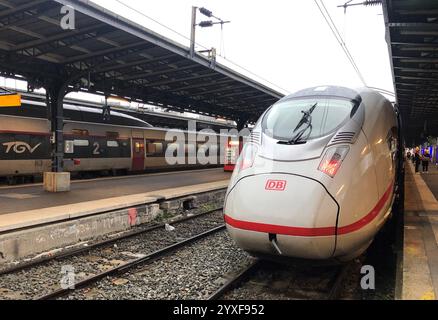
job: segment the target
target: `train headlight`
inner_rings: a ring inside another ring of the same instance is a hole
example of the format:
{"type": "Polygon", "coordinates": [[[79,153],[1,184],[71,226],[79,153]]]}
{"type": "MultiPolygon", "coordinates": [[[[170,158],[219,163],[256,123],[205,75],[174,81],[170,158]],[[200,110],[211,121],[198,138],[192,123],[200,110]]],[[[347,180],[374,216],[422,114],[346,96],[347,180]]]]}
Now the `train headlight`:
{"type": "Polygon", "coordinates": [[[349,146],[337,146],[327,149],[325,154],[319,165],[318,169],[333,178],[336,174],[346,156],[349,151],[349,146]]]}
{"type": "Polygon", "coordinates": [[[257,146],[254,145],[250,143],[247,143],[244,147],[239,158],[238,162],[236,166],[239,170],[240,171],[250,168],[253,166],[256,154],[257,154],[258,150],[257,146]]]}

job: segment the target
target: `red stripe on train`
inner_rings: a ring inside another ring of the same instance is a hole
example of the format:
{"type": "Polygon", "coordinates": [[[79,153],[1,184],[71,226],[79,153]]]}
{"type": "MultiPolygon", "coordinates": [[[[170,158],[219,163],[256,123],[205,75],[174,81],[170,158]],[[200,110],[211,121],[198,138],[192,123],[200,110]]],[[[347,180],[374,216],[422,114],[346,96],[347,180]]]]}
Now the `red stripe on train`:
{"type": "MultiPolygon", "coordinates": [[[[285,226],[243,221],[234,219],[227,215],[225,215],[225,222],[233,227],[244,230],[292,236],[306,236],[310,237],[319,236],[334,236],[336,233],[336,227],[319,227],[315,228],[297,227],[285,226]]],[[[349,225],[338,228],[337,233],[339,235],[350,233],[358,230],[364,227],[375,219],[383,208],[385,204],[388,200],[393,190],[393,184],[391,184],[385,193],[372,210],[363,218],[349,225]]]]}

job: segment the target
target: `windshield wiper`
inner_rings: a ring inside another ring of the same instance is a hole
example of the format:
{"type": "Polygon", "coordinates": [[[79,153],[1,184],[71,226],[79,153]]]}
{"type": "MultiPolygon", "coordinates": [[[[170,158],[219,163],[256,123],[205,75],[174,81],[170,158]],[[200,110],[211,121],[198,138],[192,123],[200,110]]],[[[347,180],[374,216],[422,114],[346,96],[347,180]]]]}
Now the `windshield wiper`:
{"type": "Polygon", "coordinates": [[[307,126],[302,129],[295,134],[288,142],[288,144],[297,144],[300,140],[306,131],[310,128],[307,138],[309,137],[312,131],[312,119],[311,115],[319,103],[315,103],[309,110],[305,111],[301,111],[303,114],[303,116],[294,130],[294,133],[299,129],[305,124],[307,124],[307,126]]]}

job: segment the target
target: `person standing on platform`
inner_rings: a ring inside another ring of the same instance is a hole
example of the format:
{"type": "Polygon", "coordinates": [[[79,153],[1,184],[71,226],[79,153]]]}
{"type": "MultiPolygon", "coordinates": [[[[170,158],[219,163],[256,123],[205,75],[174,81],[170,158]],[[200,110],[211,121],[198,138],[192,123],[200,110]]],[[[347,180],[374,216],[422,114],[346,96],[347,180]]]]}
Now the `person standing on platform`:
{"type": "Polygon", "coordinates": [[[428,172],[428,168],[430,160],[430,155],[428,150],[426,150],[422,158],[422,165],[423,173],[427,173],[428,172]]]}
{"type": "Polygon", "coordinates": [[[419,168],[421,161],[420,151],[418,147],[417,149],[416,147],[414,156],[415,172],[418,173],[419,173],[419,168]]]}

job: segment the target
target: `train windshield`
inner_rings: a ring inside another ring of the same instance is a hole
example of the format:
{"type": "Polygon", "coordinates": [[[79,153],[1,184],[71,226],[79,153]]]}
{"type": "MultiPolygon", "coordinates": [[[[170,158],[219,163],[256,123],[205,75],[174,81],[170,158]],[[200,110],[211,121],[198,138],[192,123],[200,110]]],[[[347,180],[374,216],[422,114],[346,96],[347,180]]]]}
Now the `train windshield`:
{"type": "Polygon", "coordinates": [[[311,114],[311,127],[304,136],[309,140],[321,137],[329,134],[339,127],[350,115],[354,107],[354,102],[346,99],[327,97],[316,97],[314,98],[293,99],[280,102],[274,105],[265,115],[262,122],[262,126],[265,134],[276,139],[289,141],[295,134],[294,130],[303,118],[303,112],[308,111],[311,107],[316,105],[311,114]]]}

